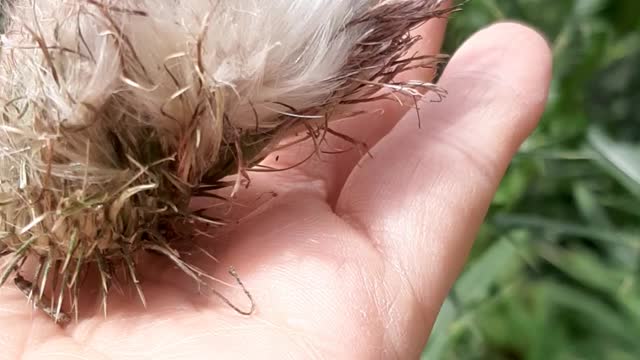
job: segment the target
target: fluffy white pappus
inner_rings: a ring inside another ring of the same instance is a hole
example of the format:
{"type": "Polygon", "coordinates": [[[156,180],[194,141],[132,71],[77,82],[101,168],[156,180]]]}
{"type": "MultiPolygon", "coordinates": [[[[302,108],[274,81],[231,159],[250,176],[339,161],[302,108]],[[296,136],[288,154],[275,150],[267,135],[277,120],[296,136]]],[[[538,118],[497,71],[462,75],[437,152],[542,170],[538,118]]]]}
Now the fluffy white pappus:
{"type": "MultiPolygon", "coordinates": [[[[181,179],[195,180],[217,160],[221,145],[232,129],[273,128],[292,117],[309,115],[309,109],[317,110],[310,117],[323,118],[322,109],[359,88],[350,82],[362,72],[376,73],[396,53],[375,54],[369,63],[353,57],[361,47],[393,47],[392,43],[418,22],[410,17],[397,36],[381,37],[378,44],[363,44],[385,21],[397,27],[398,19],[390,21],[393,16],[422,16],[422,21],[440,6],[441,0],[136,0],[14,0],[9,7],[9,24],[3,40],[2,70],[3,98],[9,101],[19,98],[32,104],[31,111],[46,110],[45,121],[50,126],[88,127],[76,145],[66,146],[66,155],[79,162],[78,155],[84,156],[87,137],[101,154],[91,162],[100,166],[117,165],[120,149],[112,146],[113,139],[106,127],[134,138],[147,137],[149,128],[154,128],[166,153],[173,152],[182,157],[181,179]],[[388,19],[376,12],[376,8],[391,12],[388,19]],[[372,68],[357,68],[364,64],[372,68]]],[[[36,114],[20,117],[27,123],[35,121],[36,114]]]]}

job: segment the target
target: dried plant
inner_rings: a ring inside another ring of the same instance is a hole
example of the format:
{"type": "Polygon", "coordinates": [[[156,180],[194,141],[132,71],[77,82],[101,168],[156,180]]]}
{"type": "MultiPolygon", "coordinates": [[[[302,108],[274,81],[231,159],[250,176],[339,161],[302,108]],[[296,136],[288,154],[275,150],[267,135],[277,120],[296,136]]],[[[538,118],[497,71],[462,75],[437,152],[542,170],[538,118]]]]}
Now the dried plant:
{"type": "Polygon", "coordinates": [[[14,0],[5,6],[5,26],[0,57],[0,253],[6,260],[0,280],[3,284],[14,274],[16,284],[33,302],[59,322],[69,321],[62,308],[67,295],[76,314],[79,282],[90,265],[98,269],[104,311],[115,270],[123,268],[145,302],[136,273],[136,255],[147,250],[165,255],[197,282],[203,282],[203,274],[183,260],[172,244],[178,239],[189,239],[195,222],[221,227],[225,222],[189,210],[189,199],[238,183],[224,181],[228,176],[245,177],[245,170],[259,163],[283,138],[297,131],[307,132],[309,139],[342,135],[330,129],[331,120],[340,118],[351,104],[382,99],[417,98],[426,90],[442,94],[434,84],[418,82],[394,83],[397,74],[416,67],[436,67],[445,59],[439,55],[409,53],[418,38],[409,31],[431,19],[447,15],[456,8],[446,8],[441,0],[138,0],[14,0]],[[36,272],[29,282],[19,272],[28,258],[36,259],[36,272]]]}

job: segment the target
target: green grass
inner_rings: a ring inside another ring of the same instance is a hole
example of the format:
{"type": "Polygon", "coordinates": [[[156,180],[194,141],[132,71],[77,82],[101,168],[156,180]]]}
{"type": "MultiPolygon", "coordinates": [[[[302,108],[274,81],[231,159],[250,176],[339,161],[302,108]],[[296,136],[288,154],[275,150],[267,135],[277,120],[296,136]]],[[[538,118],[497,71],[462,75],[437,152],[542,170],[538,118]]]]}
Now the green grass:
{"type": "Polygon", "coordinates": [[[494,201],[489,215],[479,235],[469,263],[444,305],[423,359],[640,359],[640,149],[640,0],[472,0],[451,21],[446,51],[451,53],[472,33],[492,22],[510,19],[529,23],[546,34],[554,49],[554,79],[547,110],[538,129],[524,145],[514,161],[494,201]]]}

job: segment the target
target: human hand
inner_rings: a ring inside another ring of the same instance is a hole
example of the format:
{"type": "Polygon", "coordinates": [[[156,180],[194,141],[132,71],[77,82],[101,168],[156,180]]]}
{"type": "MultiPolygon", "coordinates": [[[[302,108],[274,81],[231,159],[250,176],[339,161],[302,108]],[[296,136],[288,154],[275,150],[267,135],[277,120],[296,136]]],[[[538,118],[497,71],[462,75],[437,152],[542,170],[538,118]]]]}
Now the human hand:
{"type": "MultiPolygon", "coordinates": [[[[458,275],[491,200],[513,154],[535,126],[543,110],[550,81],[551,57],[547,44],[538,34],[518,24],[499,24],[477,33],[454,56],[439,84],[450,93],[443,102],[421,104],[422,129],[413,110],[385,102],[383,118],[363,117],[338,125],[340,131],[371,145],[372,158],[354,152],[312,160],[285,173],[254,173],[252,187],[243,192],[249,198],[274,190],[278,195],[214,239],[201,238],[198,243],[219,259],[217,263],[203,253],[195,253],[187,259],[219,279],[227,279],[226,269],[234,265],[258,307],[249,318],[233,312],[216,297],[199,295],[193,281],[165,260],[151,257],[142,269],[142,284],[149,305],[145,311],[131,294],[110,293],[108,318],[96,311],[96,316],[81,316],[80,321],[62,330],[41,313],[33,312],[19,291],[7,285],[0,290],[0,359],[80,359],[325,358],[329,359],[418,358],[445,296],[458,275]]],[[[425,53],[437,53],[444,30],[444,21],[426,25],[425,53]]],[[[279,153],[278,166],[293,164],[310,152],[309,143],[279,153]]],[[[213,285],[240,307],[248,302],[238,288],[213,285]]],[[[430,74],[415,72],[410,77],[424,77],[430,74]]]]}

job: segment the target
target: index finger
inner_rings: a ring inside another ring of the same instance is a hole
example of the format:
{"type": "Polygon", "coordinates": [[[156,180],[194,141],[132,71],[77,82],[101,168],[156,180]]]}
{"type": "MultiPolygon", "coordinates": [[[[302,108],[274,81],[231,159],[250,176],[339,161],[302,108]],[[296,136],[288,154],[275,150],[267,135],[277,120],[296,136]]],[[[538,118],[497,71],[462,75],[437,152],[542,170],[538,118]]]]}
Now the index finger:
{"type": "Polygon", "coordinates": [[[373,245],[411,286],[410,296],[414,296],[422,308],[419,312],[435,317],[437,310],[459,272],[506,168],[520,145],[534,128],[543,111],[547,98],[551,75],[551,57],[548,45],[540,35],[528,28],[515,24],[499,24],[484,30],[473,36],[454,56],[441,81],[442,86],[449,90],[450,96],[443,102],[429,105],[422,110],[428,120],[422,130],[417,129],[415,114],[409,113],[373,150],[373,159],[364,158],[360,167],[354,170],[345,184],[336,207],[337,214],[368,235],[373,245]]]}

